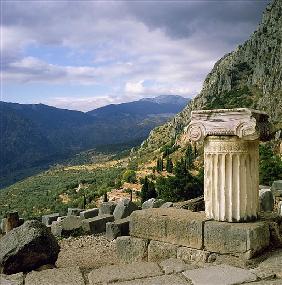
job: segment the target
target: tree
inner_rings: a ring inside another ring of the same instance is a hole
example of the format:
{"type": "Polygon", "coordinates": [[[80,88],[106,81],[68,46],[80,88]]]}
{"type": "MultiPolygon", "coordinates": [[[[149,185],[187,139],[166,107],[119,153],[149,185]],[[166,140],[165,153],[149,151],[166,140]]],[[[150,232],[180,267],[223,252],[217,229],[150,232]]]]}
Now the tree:
{"type": "Polygon", "coordinates": [[[173,169],[173,165],[172,161],[168,156],[167,158],[166,167],[166,171],[170,173],[172,173],[173,169]]]}
{"type": "Polygon", "coordinates": [[[137,181],[136,176],[136,172],[133,170],[126,170],[123,174],[123,180],[126,182],[131,183],[135,183],[137,181]]]}
{"type": "Polygon", "coordinates": [[[156,192],[154,183],[151,180],[150,182],[147,176],[146,176],[144,180],[144,182],[141,189],[141,201],[142,203],[151,198],[156,198],[157,196],[157,192],[156,192]]]}
{"type": "Polygon", "coordinates": [[[193,165],[194,157],[193,148],[192,150],[192,145],[190,144],[188,144],[188,146],[186,150],[185,155],[186,164],[189,170],[190,169],[191,169],[193,165]]]}
{"type": "Polygon", "coordinates": [[[281,158],[277,155],[274,154],[270,145],[266,144],[264,145],[260,145],[259,152],[260,150],[260,167],[259,171],[260,179],[260,183],[266,185],[270,185],[274,182],[273,181],[282,179],[282,163],[281,158]]]}
{"type": "Polygon", "coordinates": [[[158,172],[164,171],[163,170],[163,159],[162,158],[158,158],[157,163],[157,164],[156,168],[158,172]]]}
{"type": "Polygon", "coordinates": [[[165,178],[163,177],[159,177],[156,182],[156,188],[158,193],[158,197],[163,199],[166,201],[170,201],[174,202],[184,200],[188,200],[199,196],[203,193],[203,189],[202,172],[199,173],[199,177],[193,177],[187,169],[186,160],[182,159],[176,162],[173,171],[175,176],[165,178]]]}

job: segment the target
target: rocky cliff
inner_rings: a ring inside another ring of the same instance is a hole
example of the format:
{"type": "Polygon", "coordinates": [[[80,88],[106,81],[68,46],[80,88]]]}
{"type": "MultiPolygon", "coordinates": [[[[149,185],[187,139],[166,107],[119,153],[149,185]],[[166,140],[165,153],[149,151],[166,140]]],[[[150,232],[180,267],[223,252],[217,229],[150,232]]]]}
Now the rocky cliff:
{"type": "Polygon", "coordinates": [[[202,90],[194,100],[190,102],[182,112],[178,114],[175,118],[164,125],[151,131],[149,138],[144,142],[138,152],[141,157],[146,153],[156,150],[163,145],[180,137],[183,132],[184,127],[189,123],[191,110],[200,109],[232,108],[239,107],[248,107],[266,111],[270,115],[270,119],[277,129],[281,128],[282,122],[282,0],[273,0],[267,7],[265,11],[261,22],[257,29],[246,42],[238,46],[237,49],[221,58],[214,66],[212,70],[207,76],[204,82],[202,90]]]}

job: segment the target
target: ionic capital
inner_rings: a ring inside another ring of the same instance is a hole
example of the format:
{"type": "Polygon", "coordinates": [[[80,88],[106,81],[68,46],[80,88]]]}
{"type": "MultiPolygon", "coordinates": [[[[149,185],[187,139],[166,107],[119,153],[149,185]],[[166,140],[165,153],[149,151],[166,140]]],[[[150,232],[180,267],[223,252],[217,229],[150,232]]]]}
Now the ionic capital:
{"type": "Polygon", "coordinates": [[[203,140],[207,136],[236,136],[244,140],[267,140],[270,132],[270,128],[268,120],[268,116],[265,112],[244,108],[239,108],[237,109],[227,109],[205,110],[192,111],[191,117],[191,121],[186,130],[188,138],[192,141],[198,141],[203,140]]]}

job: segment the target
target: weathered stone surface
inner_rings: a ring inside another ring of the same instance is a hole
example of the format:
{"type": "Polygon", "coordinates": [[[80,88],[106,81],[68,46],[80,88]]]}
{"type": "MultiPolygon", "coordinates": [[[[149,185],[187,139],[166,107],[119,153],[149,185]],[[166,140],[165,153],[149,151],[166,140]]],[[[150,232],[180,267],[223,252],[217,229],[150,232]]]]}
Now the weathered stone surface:
{"type": "Polygon", "coordinates": [[[142,209],[157,208],[161,207],[165,202],[161,199],[158,199],[152,198],[146,201],[142,204],[142,209]]]}
{"type": "Polygon", "coordinates": [[[263,189],[259,190],[260,210],[262,211],[269,212],[273,210],[274,205],[274,201],[273,192],[269,189],[263,189]]]}
{"type": "Polygon", "coordinates": [[[121,219],[113,222],[108,222],[106,225],[106,236],[107,240],[111,241],[115,239],[119,236],[128,236],[129,234],[129,227],[130,217],[126,217],[128,218],[121,219]]]}
{"type": "Polygon", "coordinates": [[[122,219],[127,217],[130,216],[133,211],[138,210],[138,206],[129,199],[122,199],[122,200],[118,202],[113,213],[115,220],[122,219]]]}
{"type": "Polygon", "coordinates": [[[105,202],[101,203],[99,210],[99,215],[113,215],[113,213],[117,204],[114,202],[105,202]]]}
{"type": "Polygon", "coordinates": [[[269,242],[270,236],[269,229],[267,223],[263,222],[247,223],[231,223],[212,221],[207,221],[204,226],[204,246],[206,250],[223,254],[228,253],[246,253],[245,256],[246,258],[250,258],[254,256],[259,252],[269,246],[269,242]]]}
{"type": "Polygon", "coordinates": [[[211,253],[207,251],[203,250],[195,249],[187,247],[179,247],[177,250],[177,258],[185,261],[186,262],[192,262],[190,261],[197,262],[208,262],[208,259],[211,253]]]}
{"type": "Polygon", "coordinates": [[[175,245],[168,243],[156,241],[151,240],[148,247],[148,261],[159,261],[165,259],[172,258],[176,258],[177,254],[177,245],[175,245]]]}
{"type": "Polygon", "coordinates": [[[101,284],[110,283],[114,281],[125,281],[130,280],[147,277],[162,275],[162,272],[158,264],[150,262],[139,262],[130,264],[122,265],[113,265],[104,267],[97,269],[91,271],[88,276],[90,285],[97,284],[101,284]]]}
{"type": "Polygon", "coordinates": [[[282,180],[276,180],[278,181],[274,181],[271,187],[271,189],[273,192],[275,196],[282,196],[282,180]]]}
{"type": "Polygon", "coordinates": [[[281,217],[282,216],[282,201],[278,203],[278,213],[281,217]]]}
{"type": "Polygon", "coordinates": [[[91,218],[98,216],[99,212],[99,209],[97,208],[92,208],[94,209],[90,209],[80,212],[80,216],[82,219],[86,219],[91,218]]]}
{"type": "Polygon", "coordinates": [[[83,209],[77,208],[76,208],[68,208],[67,216],[78,216],[81,214],[79,213],[83,211],[83,209]]]}
{"type": "Polygon", "coordinates": [[[6,218],[4,218],[1,220],[0,227],[0,233],[3,233],[3,235],[6,231],[6,218]]]}
{"type": "Polygon", "coordinates": [[[257,279],[256,275],[247,270],[227,265],[219,265],[215,266],[211,266],[204,268],[189,270],[182,273],[185,277],[191,280],[194,285],[208,285],[206,284],[213,285],[228,285],[239,284],[245,282],[249,282],[254,281],[257,279]]]}
{"type": "Polygon", "coordinates": [[[26,276],[25,281],[25,285],[83,285],[85,284],[83,276],[78,267],[67,267],[69,268],[49,269],[41,271],[33,271],[26,276]]]}
{"type": "Polygon", "coordinates": [[[56,221],[52,223],[51,228],[51,232],[56,236],[60,236],[66,234],[66,235],[72,232],[73,231],[78,229],[82,227],[82,221],[80,217],[78,216],[71,215],[61,219],[60,221],[56,221]]]}
{"type": "Polygon", "coordinates": [[[260,262],[259,266],[256,268],[262,271],[266,271],[266,272],[270,270],[273,272],[274,272],[277,277],[282,278],[282,265],[281,267],[282,261],[282,250],[276,250],[276,251],[272,253],[272,255],[261,263],[260,262]]]}
{"type": "Polygon", "coordinates": [[[5,232],[7,233],[13,229],[19,226],[20,226],[20,222],[19,215],[17,211],[13,211],[15,212],[11,212],[7,213],[6,219],[5,222],[5,232]]]}
{"type": "Polygon", "coordinates": [[[46,226],[51,225],[53,221],[57,221],[57,220],[59,217],[60,216],[59,213],[55,213],[51,214],[42,216],[42,223],[46,225],[46,226]]]}
{"type": "Polygon", "coordinates": [[[175,258],[170,258],[165,260],[164,260],[159,263],[160,266],[165,273],[166,274],[171,274],[183,272],[183,271],[197,268],[197,266],[189,264],[186,264],[183,260],[175,258]]]}
{"type": "Polygon", "coordinates": [[[148,245],[149,241],[144,239],[136,238],[128,236],[124,236],[122,237],[118,237],[116,241],[117,255],[120,260],[125,263],[128,263],[140,261],[146,261],[148,257],[148,245]]]}
{"type": "Polygon", "coordinates": [[[172,208],[160,208],[156,209],[150,209],[133,212],[131,216],[130,231],[131,236],[160,241],[201,249],[203,246],[203,225],[206,220],[205,214],[201,212],[192,212],[187,210],[172,208]]]}
{"type": "Polygon", "coordinates": [[[275,280],[267,280],[269,281],[265,280],[259,281],[258,282],[244,283],[246,285],[281,285],[282,283],[282,279],[277,279],[275,280]]]}
{"type": "Polygon", "coordinates": [[[106,215],[102,215],[89,219],[82,220],[82,227],[85,232],[94,234],[99,233],[105,232],[106,230],[106,223],[115,221],[114,220],[114,216],[105,214],[106,215]]]}
{"type": "Polygon", "coordinates": [[[173,206],[180,209],[184,209],[189,210],[194,212],[205,211],[205,209],[204,196],[202,196],[186,201],[174,203],[174,205],[173,206]]]}
{"type": "Polygon", "coordinates": [[[166,275],[141,279],[136,279],[131,281],[127,281],[114,283],[114,284],[119,285],[190,285],[191,283],[185,280],[182,276],[175,274],[173,275],[166,275]]]}
{"type": "Polygon", "coordinates": [[[0,239],[0,272],[7,274],[11,274],[33,270],[45,264],[53,264],[56,262],[60,248],[57,241],[44,224],[34,220],[26,222],[21,226],[11,231],[0,239]]]}
{"type": "Polygon", "coordinates": [[[161,208],[168,208],[173,207],[173,203],[171,202],[166,202],[159,207],[161,208]]]}
{"type": "Polygon", "coordinates": [[[0,274],[0,285],[23,285],[24,283],[24,276],[22,272],[20,273],[9,275],[0,274]]]}

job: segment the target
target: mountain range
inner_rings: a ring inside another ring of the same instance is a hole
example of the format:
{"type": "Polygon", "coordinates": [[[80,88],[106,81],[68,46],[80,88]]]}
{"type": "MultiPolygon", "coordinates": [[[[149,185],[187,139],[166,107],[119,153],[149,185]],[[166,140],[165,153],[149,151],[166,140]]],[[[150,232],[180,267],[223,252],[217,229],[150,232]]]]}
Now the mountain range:
{"type": "Polygon", "coordinates": [[[39,170],[79,152],[101,146],[119,144],[136,144],[146,138],[151,130],[155,127],[162,124],[184,108],[189,99],[174,95],[164,95],[154,98],[148,98],[137,101],[126,103],[108,105],[85,113],[78,111],[65,110],[41,104],[23,104],[0,102],[1,135],[0,139],[1,155],[0,187],[11,183],[33,173],[37,170],[39,170]]]}

